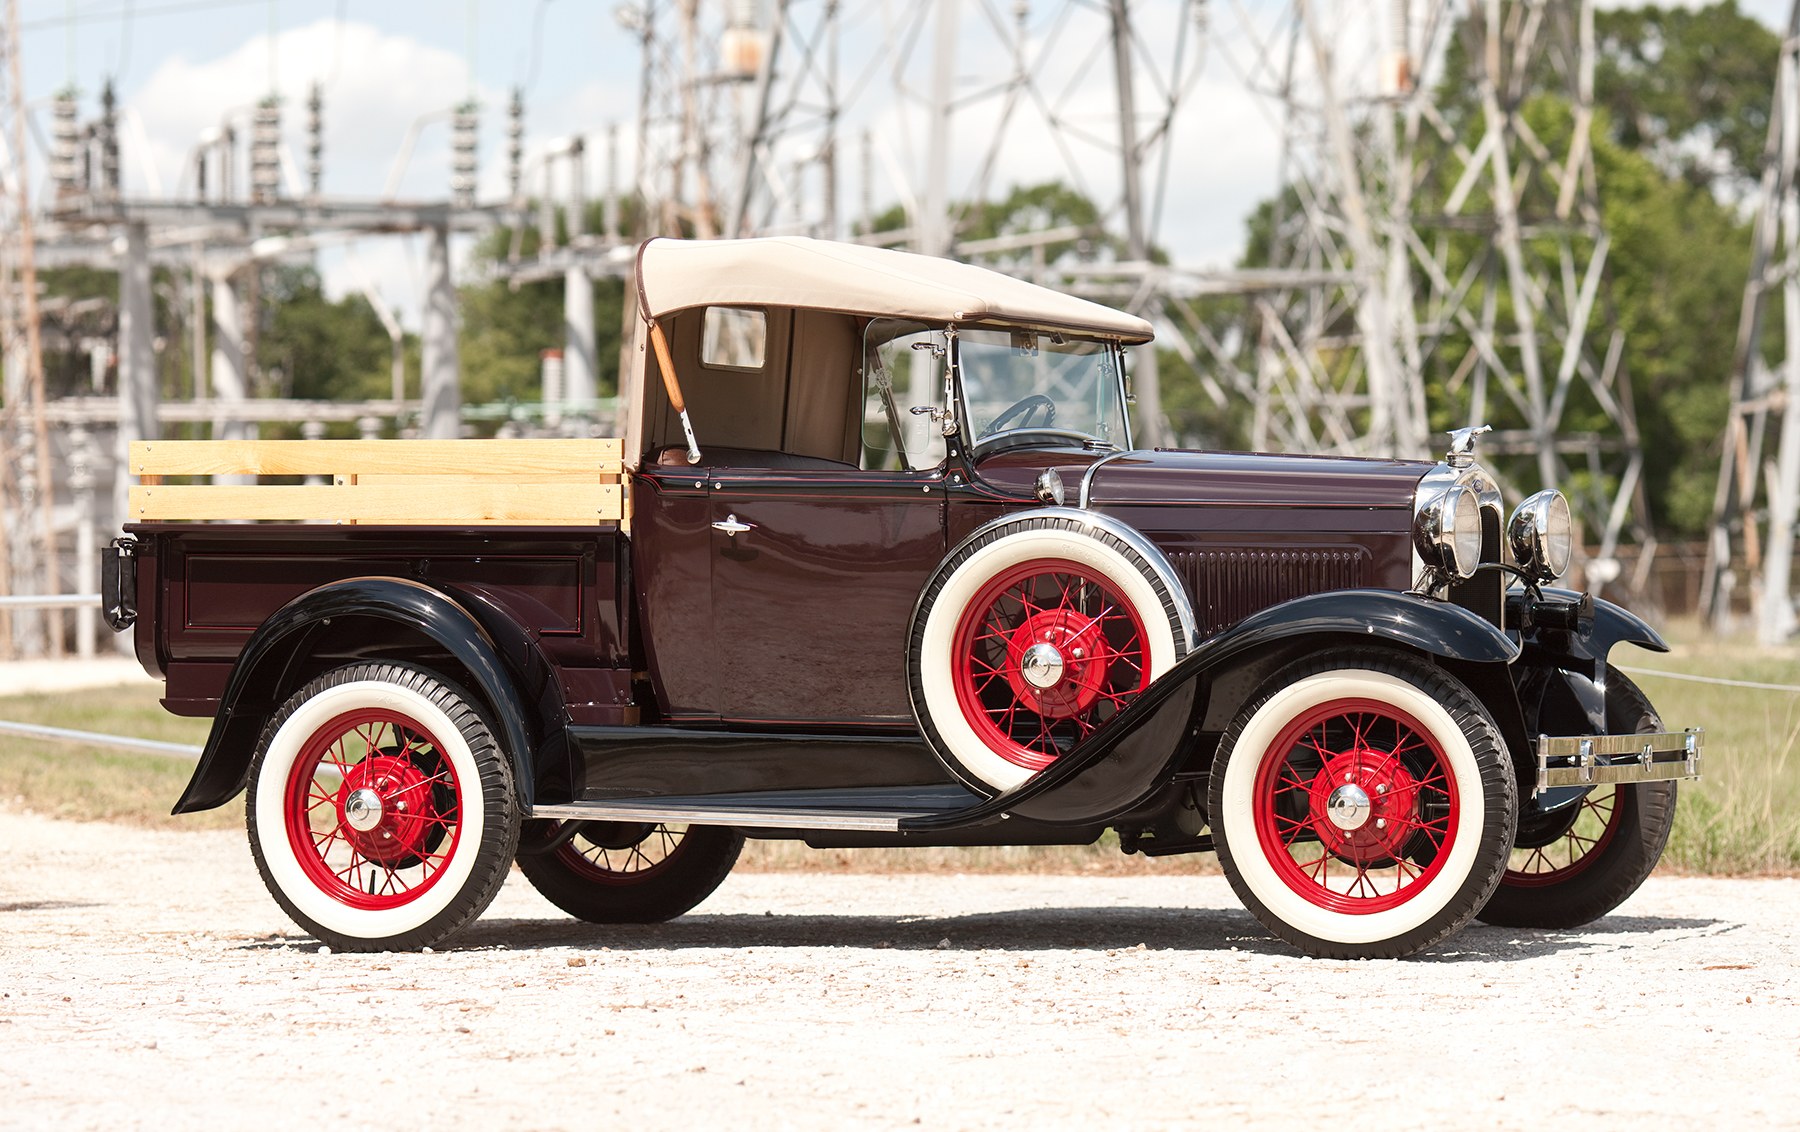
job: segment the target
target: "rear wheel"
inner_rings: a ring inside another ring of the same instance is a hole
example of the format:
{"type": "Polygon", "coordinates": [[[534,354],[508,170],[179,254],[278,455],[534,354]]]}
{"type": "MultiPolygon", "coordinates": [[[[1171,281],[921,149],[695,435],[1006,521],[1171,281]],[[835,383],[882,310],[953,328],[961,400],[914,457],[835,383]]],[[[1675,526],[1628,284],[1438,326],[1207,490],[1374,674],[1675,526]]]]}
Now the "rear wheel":
{"type": "Polygon", "coordinates": [[[252,765],[247,804],[247,826],[253,857],[270,893],[295,921],[325,943],[342,950],[405,950],[440,943],[479,915],[497,894],[518,839],[519,821],[509,764],[467,695],[429,672],[399,664],[359,664],[328,672],[293,695],[267,725],[252,765]]]}
{"type": "MultiPolygon", "coordinates": [[[[1610,912],[1639,888],[1659,861],[1671,831],[1676,810],[1677,786],[1672,782],[1595,786],[1577,803],[1560,812],[1522,822],[1502,883],[1478,917],[1499,926],[1556,929],[1578,927],[1610,912]]],[[[1621,673],[1608,666],[1605,696],[1607,731],[1612,734],[1648,734],[1663,731],[1662,720],[1643,692],[1621,673]]]]}
{"type": "Polygon", "coordinates": [[[1465,686],[1438,668],[1410,655],[1358,648],[1307,660],[1279,672],[1264,684],[1223,735],[1211,772],[1208,810],[1221,866],[1243,902],[1272,932],[1310,954],[1336,958],[1394,958],[1424,950],[1462,928],[1498,884],[1512,838],[1516,793],[1511,765],[1487,711],[1465,686]]]}
{"type": "Polygon", "coordinates": [[[519,856],[518,865],[531,884],[553,904],[573,916],[594,923],[651,923],[671,919],[692,909],[718,888],[735,864],[745,839],[733,829],[708,826],[595,821],[579,823],[574,833],[548,852],[519,856]]]}

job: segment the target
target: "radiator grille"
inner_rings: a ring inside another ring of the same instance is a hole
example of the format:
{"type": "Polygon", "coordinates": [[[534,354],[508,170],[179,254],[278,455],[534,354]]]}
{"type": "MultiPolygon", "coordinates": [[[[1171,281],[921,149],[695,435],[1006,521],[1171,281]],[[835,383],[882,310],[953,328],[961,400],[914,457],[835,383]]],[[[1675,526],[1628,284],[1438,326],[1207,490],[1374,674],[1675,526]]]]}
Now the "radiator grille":
{"type": "Polygon", "coordinates": [[[1209,636],[1264,608],[1308,594],[1365,586],[1368,562],[1367,552],[1359,548],[1294,550],[1219,549],[1175,552],[1168,555],[1191,599],[1200,635],[1209,636]]]}

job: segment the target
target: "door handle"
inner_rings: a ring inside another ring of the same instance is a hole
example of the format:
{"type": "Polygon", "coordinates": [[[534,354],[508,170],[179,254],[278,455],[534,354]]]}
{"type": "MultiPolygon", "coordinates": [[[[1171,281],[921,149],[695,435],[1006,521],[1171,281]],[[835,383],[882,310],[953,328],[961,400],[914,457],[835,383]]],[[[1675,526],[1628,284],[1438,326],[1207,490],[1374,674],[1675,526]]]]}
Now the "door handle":
{"type": "Polygon", "coordinates": [[[713,529],[723,532],[729,537],[733,537],[737,534],[749,531],[755,528],[755,525],[738,521],[735,514],[730,514],[723,520],[711,523],[713,529]]]}

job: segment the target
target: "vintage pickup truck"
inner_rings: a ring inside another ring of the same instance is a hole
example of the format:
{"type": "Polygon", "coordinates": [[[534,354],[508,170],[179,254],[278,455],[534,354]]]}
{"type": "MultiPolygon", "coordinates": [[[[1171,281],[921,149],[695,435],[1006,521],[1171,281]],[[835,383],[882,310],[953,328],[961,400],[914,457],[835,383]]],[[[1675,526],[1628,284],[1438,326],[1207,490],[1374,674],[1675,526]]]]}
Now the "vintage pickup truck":
{"type": "Polygon", "coordinates": [[[814,847],[1089,844],[1113,832],[1124,853],[1214,852],[1242,901],[1283,940],[1320,957],[1402,957],[1441,942],[1474,917],[1509,926],[1571,927],[1604,914],[1637,889],[1664,850],[1680,779],[1697,775],[1701,734],[1667,731],[1644,696],[1607,661],[1616,644],[1665,649],[1655,630],[1622,608],[1550,585],[1569,565],[1573,535],[1564,498],[1542,491],[1504,518],[1500,493],[1461,429],[1441,463],[1133,448],[1125,351],[1153,337],[1146,321],[974,266],[852,245],[784,238],[718,242],[650,241],[638,253],[622,440],[150,442],[133,447],[132,521],[104,569],[108,618],[165,684],[168,710],[215,721],[178,813],[220,806],[246,791],[250,848],[270,891],[297,923],[336,949],[403,949],[442,943],[487,907],[513,863],[561,909],[598,924],[679,916],[721,884],[746,838],[797,838],[814,847]]]}

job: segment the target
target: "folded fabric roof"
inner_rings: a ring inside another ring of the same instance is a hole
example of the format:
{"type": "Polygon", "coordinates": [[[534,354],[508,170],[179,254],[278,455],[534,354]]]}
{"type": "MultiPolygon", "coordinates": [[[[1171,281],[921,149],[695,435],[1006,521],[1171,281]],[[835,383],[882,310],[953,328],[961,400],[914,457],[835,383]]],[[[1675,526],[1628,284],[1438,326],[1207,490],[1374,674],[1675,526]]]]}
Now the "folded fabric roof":
{"type": "Polygon", "coordinates": [[[648,240],[639,252],[639,290],[641,311],[650,318],[700,306],[784,306],[942,323],[997,323],[1080,333],[1138,343],[1152,340],[1153,328],[1141,318],[973,265],[900,251],[798,237],[772,237],[740,240],[698,241],[663,239],[648,240]]]}

